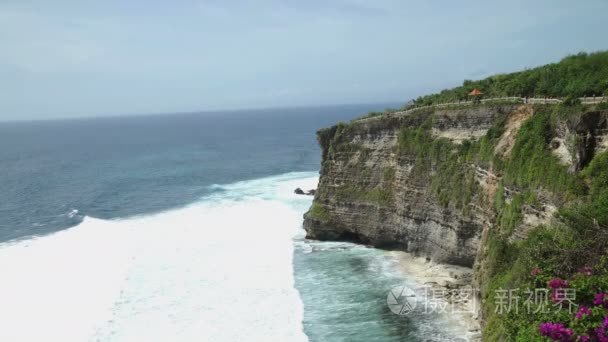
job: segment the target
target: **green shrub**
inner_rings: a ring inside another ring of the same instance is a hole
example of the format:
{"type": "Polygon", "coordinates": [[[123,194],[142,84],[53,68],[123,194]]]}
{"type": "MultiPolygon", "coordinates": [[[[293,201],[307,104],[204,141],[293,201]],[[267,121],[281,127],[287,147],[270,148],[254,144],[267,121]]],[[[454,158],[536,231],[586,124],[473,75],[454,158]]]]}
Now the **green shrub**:
{"type": "Polygon", "coordinates": [[[594,157],[587,167],[582,171],[582,175],[587,178],[587,179],[590,184],[590,195],[593,197],[600,196],[600,194],[608,188],[608,151],[604,151],[606,152],[601,153],[594,157]]]}
{"type": "Polygon", "coordinates": [[[580,99],[571,95],[568,95],[563,101],[561,104],[561,105],[569,107],[580,105],[581,103],[580,99]]]}
{"type": "MultiPolygon", "coordinates": [[[[603,101],[605,102],[602,102],[596,105],[596,109],[599,110],[608,110],[608,101],[603,101]]],[[[608,97],[608,95],[605,96],[608,97]]]]}

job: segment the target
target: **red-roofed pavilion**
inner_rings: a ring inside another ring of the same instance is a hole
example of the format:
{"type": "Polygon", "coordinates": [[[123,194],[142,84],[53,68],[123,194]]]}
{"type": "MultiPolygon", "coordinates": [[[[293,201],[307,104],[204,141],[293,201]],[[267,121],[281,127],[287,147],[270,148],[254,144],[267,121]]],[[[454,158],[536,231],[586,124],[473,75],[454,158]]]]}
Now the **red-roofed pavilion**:
{"type": "Polygon", "coordinates": [[[479,96],[483,94],[479,89],[476,88],[472,90],[469,94],[471,96],[479,96]]]}

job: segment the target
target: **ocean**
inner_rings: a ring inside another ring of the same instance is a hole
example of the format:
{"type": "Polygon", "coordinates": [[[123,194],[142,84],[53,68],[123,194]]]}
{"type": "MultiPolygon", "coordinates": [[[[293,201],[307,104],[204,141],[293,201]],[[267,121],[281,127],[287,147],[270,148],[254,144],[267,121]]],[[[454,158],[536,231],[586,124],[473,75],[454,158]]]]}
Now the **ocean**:
{"type": "Polygon", "coordinates": [[[463,330],[440,316],[413,312],[409,315],[393,315],[386,303],[390,288],[411,283],[389,252],[348,243],[309,241],[302,228],[302,218],[313,198],[292,193],[296,186],[306,190],[316,188],[320,157],[314,131],[391,105],[356,105],[323,107],[118,117],[104,118],[0,123],[0,341],[451,341],[463,336],[463,330]]]}

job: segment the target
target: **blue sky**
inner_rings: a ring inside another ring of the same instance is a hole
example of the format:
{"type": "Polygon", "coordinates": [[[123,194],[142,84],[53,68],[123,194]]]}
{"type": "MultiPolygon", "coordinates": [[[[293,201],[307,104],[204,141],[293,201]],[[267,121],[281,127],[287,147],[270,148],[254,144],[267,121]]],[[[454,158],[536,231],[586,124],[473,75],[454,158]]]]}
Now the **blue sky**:
{"type": "Polygon", "coordinates": [[[403,102],[423,94],[460,84],[463,79],[476,79],[495,73],[512,71],[556,61],[570,53],[608,49],[605,22],[608,5],[606,0],[564,1],[560,0],[460,1],[353,0],[159,1],[150,0],[54,1],[2,0],[0,8],[0,120],[90,116],[355,103],[403,102]]]}

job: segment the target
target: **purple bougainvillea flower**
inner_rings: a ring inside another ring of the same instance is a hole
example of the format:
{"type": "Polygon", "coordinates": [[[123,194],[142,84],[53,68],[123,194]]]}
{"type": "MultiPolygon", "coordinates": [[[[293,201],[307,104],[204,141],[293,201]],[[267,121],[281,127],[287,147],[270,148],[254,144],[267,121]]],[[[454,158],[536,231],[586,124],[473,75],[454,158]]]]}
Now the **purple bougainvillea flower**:
{"type": "Polygon", "coordinates": [[[539,324],[539,331],[541,335],[548,337],[555,341],[571,341],[573,336],[573,330],[566,328],[563,324],[559,323],[547,322],[539,324]]]}
{"type": "Polygon", "coordinates": [[[578,337],[577,341],[580,342],[590,342],[591,340],[590,336],[588,335],[582,335],[578,337]]]}
{"type": "Polygon", "coordinates": [[[602,342],[608,342],[608,336],[606,336],[606,331],[604,327],[602,326],[595,329],[595,330],[597,341],[602,342]]]}
{"type": "Polygon", "coordinates": [[[553,289],[564,288],[568,287],[568,282],[559,278],[552,278],[548,283],[548,287],[552,288],[553,289]]]}
{"type": "Polygon", "coordinates": [[[607,308],[608,308],[608,294],[606,293],[597,293],[595,296],[594,301],[594,305],[602,305],[607,308]]]}
{"type": "Polygon", "coordinates": [[[557,293],[559,290],[557,289],[552,289],[551,292],[550,296],[550,300],[555,303],[557,303],[558,302],[557,293]]]}
{"type": "Polygon", "coordinates": [[[589,307],[583,306],[581,305],[578,310],[575,316],[576,319],[580,319],[586,316],[591,314],[591,310],[589,307]]]}
{"type": "Polygon", "coordinates": [[[594,330],[595,333],[597,338],[597,341],[602,342],[608,342],[608,316],[606,316],[603,321],[601,325],[594,330]]]}
{"type": "Polygon", "coordinates": [[[552,289],[550,294],[550,298],[553,303],[559,303],[563,302],[566,298],[566,290],[562,288],[556,288],[552,289]]]}

